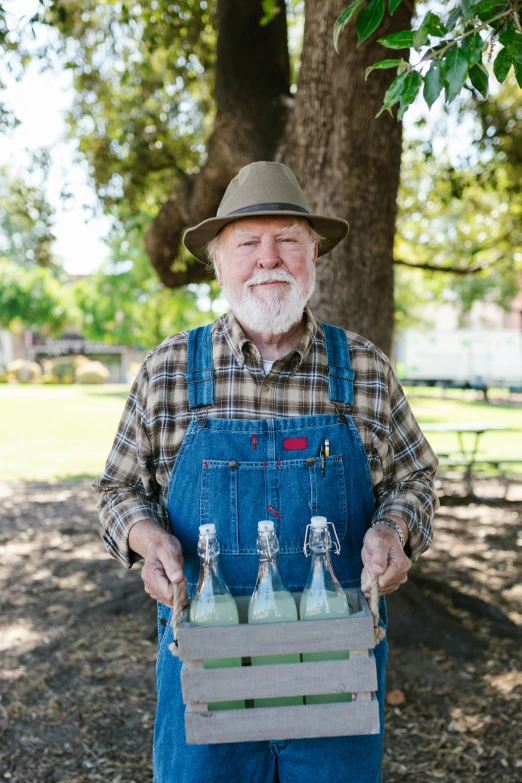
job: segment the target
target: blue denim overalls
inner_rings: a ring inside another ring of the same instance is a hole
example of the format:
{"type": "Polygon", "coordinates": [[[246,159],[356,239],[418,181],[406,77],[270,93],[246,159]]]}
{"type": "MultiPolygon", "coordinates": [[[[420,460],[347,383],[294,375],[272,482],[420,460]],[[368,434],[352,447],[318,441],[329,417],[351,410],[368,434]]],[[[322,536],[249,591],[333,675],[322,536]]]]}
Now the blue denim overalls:
{"type": "MultiPolygon", "coordinates": [[[[368,458],[353,420],[345,413],[262,420],[210,419],[214,392],[210,325],[189,332],[187,374],[189,407],[195,412],[176,459],[169,483],[168,511],[173,533],[181,542],[190,596],[195,590],[199,572],[197,545],[199,524],[215,523],[221,548],[220,561],[225,580],[234,595],[249,595],[255,586],[258,564],[256,547],[257,521],[272,518],[280,545],[279,566],[289,590],[303,590],[310,566],[302,551],[305,529],[312,515],[325,515],[334,524],[341,544],[341,556],[334,558],[334,568],[343,587],[360,586],[362,542],[375,508],[368,458]],[[331,443],[323,474],[319,451],[326,438],[331,443]]],[[[157,711],[154,735],[154,783],[342,783],[381,783],[384,677],[387,654],[386,639],[375,648],[381,721],[381,735],[293,740],[275,737],[273,741],[208,745],[186,745],[180,682],[180,661],[167,650],[172,639],[171,610],[160,603],[157,673],[157,711]]],[[[353,376],[345,331],[323,324],[329,369],[328,397],[342,409],[353,404],[353,376]]],[[[382,621],[386,623],[384,600],[380,601],[382,621]]]]}

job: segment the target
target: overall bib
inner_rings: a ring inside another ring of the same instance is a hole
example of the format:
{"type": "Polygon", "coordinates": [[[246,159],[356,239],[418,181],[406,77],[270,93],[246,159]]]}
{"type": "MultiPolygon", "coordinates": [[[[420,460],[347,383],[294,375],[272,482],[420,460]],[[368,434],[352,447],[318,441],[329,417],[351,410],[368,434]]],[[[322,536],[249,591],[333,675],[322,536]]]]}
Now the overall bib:
{"type": "MultiPolygon", "coordinates": [[[[342,587],[359,587],[362,568],[361,547],[375,508],[368,458],[353,419],[345,413],[260,420],[210,418],[214,395],[211,326],[190,331],[188,347],[187,374],[189,407],[195,412],[176,459],[169,483],[168,510],[172,531],[182,544],[189,595],[194,594],[199,574],[197,547],[199,525],[214,522],[221,550],[220,562],[225,580],[234,595],[251,595],[258,571],[257,521],[272,518],[280,546],[278,563],[284,581],[291,592],[304,589],[310,565],[302,550],[306,526],[313,515],[322,515],[335,524],[342,552],[332,563],[342,587]],[[323,477],[319,449],[326,439],[331,442],[323,477]]],[[[153,750],[154,783],[335,783],[380,783],[383,733],[384,674],[387,657],[386,639],[375,648],[381,727],[381,735],[291,740],[279,738],[269,741],[207,745],[186,745],[180,678],[181,662],[167,650],[172,640],[171,609],[159,603],[157,679],[157,708],[153,750]]],[[[342,410],[353,404],[353,376],[345,331],[323,324],[327,352],[329,397],[342,410]]],[[[380,599],[381,623],[386,624],[385,603],[380,599]]]]}

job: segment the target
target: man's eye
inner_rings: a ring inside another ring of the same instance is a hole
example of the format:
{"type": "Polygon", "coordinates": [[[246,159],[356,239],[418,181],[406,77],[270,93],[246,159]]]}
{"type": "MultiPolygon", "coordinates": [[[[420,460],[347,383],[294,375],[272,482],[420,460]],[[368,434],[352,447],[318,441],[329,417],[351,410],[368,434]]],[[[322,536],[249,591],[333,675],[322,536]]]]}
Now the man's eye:
{"type": "Polygon", "coordinates": [[[282,242],[290,243],[294,243],[296,240],[292,238],[282,238],[282,242]]]}

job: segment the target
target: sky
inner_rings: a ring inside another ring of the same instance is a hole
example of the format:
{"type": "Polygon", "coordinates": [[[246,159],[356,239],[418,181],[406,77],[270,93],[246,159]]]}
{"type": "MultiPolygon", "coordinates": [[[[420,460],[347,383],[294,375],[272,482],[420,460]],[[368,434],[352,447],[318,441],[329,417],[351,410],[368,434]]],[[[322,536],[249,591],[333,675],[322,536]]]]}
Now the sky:
{"type": "MultiPolygon", "coordinates": [[[[2,98],[22,123],[14,130],[2,135],[0,146],[0,164],[8,164],[23,173],[28,164],[27,150],[49,149],[51,153],[51,164],[46,184],[47,197],[51,205],[57,210],[54,231],[56,238],[54,250],[70,274],[85,274],[93,271],[108,257],[107,248],[103,240],[110,227],[109,221],[102,216],[90,220],[91,213],[97,202],[93,188],[89,184],[87,166],[77,161],[74,142],[65,140],[65,115],[73,100],[72,75],[65,71],[40,73],[34,63],[28,69],[22,80],[17,82],[2,70],[2,77],[7,89],[3,91],[2,98]],[[59,196],[65,184],[74,195],[65,206],[59,196]]],[[[16,0],[16,15],[30,15],[38,5],[37,0],[16,0]]],[[[13,8],[14,2],[8,2],[5,6],[13,8]]]]}
{"type": "MultiPolygon", "coordinates": [[[[77,160],[75,141],[65,139],[65,115],[73,100],[72,74],[66,71],[39,72],[37,65],[32,63],[21,81],[17,82],[3,71],[1,75],[6,87],[2,98],[22,123],[14,130],[2,136],[0,147],[0,165],[6,163],[23,173],[28,164],[27,150],[49,149],[51,156],[49,175],[45,184],[48,201],[56,211],[54,231],[56,238],[53,250],[70,274],[86,274],[95,271],[108,256],[107,248],[103,240],[110,228],[110,221],[102,215],[92,218],[92,210],[98,206],[94,189],[89,183],[87,163],[77,160]],[[64,185],[74,195],[65,203],[59,198],[64,185]]],[[[38,0],[7,0],[5,5],[19,16],[30,16],[38,7],[38,0]]],[[[405,136],[414,134],[414,120],[427,112],[419,101],[405,116],[405,136]]],[[[424,137],[430,136],[430,128],[440,112],[436,104],[422,133],[424,137]]],[[[460,128],[461,140],[460,147],[465,148],[469,144],[464,129],[460,128]]],[[[38,36],[49,35],[46,31],[40,29],[38,36]]],[[[458,138],[452,133],[454,150],[458,138]]]]}

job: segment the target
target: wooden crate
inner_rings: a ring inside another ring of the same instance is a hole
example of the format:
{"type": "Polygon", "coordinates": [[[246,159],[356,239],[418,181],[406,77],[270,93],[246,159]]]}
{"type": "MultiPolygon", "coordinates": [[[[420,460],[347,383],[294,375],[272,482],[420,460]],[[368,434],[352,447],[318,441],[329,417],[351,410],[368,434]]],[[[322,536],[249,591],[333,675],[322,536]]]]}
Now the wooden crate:
{"type": "MultiPolygon", "coordinates": [[[[236,597],[241,622],[238,626],[218,627],[198,627],[188,623],[188,607],[184,612],[178,631],[179,657],[184,661],[181,673],[187,744],[199,744],[354,735],[379,733],[379,711],[376,697],[377,679],[375,659],[373,653],[374,642],[373,619],[364,595],[358,590],[346,590],[352,614],[347,618],[324,620],[247,625],[248,597],[236,597]],[[329,693],[355,693],[355,701],[342,703],[251,708],[253,698],[305,695],[329,693]],[[350,650],[350,658],[346,660],[250,666],[250,657],[257,655],[335,651],[350,650]],[[242,668],[203,669],[203,659],[243,657],[242,668]],[[247,701],[247,709],[208,711],[208,702],[243,700],[247,701]]],[[[300,594],[293,594],[299,607],[300,594]]]]}

